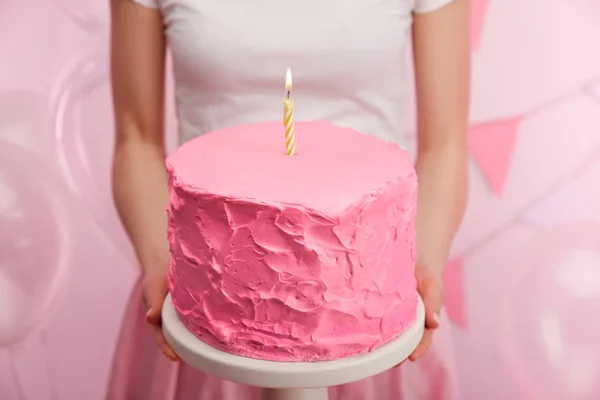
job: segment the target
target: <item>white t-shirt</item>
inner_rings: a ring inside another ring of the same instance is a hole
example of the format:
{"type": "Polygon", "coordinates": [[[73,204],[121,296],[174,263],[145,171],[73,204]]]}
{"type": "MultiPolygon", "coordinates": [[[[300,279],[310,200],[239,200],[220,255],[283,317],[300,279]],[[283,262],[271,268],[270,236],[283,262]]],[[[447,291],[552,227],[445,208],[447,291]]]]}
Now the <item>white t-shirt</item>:
{"type": "Polygon", "coordinates": [[[132,0],[145,6],[160,9],[173,60],[178,121],[180,142],[207,132],[238,124],[282,120],[286,69],[291,67],[296,120],[325,120],[402,144],[405,99],[407,95],[406,54],[408,32],[412,22],[412,14],[432,11],[453,0],[132,0]]]}

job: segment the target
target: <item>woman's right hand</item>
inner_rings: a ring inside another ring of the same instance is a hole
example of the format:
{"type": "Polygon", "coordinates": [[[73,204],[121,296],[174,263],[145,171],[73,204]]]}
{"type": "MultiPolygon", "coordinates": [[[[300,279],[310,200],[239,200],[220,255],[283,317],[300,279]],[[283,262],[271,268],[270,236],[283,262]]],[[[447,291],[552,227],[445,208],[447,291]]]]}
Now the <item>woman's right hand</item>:
{"type": "Polygon", "coordinates": [[[167,276],[168,270],[168,265],[162,265],[151,268],[146,268],[143,279],[143,299],[147,308],[146,321],[154,329],[156,336],[157,344],[163,354],[173,361],[179,361],[179,358],[167,343],[164,337],[162,329],[161,313],[164,302],[168,292],[167,276]]]}

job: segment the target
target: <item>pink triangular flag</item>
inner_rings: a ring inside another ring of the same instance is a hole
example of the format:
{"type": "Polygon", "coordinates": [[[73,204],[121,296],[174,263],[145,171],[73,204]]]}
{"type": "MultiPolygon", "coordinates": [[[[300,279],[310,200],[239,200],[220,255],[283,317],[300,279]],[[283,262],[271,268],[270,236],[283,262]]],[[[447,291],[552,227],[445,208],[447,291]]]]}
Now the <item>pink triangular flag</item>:
{"type": "Polygon", "coordinates": [[[475,160],[483,174],[486,178],[492,189],[499,196],[502,194],[516,141],[517,136],[521,121],[521,117],[517,117],[497,122],[483,124],[472,127],[469,133],[469,146],[475,160]]]}
{"type": "Polygon", "coordinates": [[[488,5],[488,0],[471,0],[471,47],[472,51],[477,50],[479,45],[481,34],[483,27],[486,13],[488,5]]]}
{"type": "Polygon", "coordinates": [[[462,328],[466,328],[466,316],[464,298],[463,275],[462,260],[459,258],[450,260],[446,266],[443,278],[445,290],[445,306],[449,319],[458,326],[462,328]]]}

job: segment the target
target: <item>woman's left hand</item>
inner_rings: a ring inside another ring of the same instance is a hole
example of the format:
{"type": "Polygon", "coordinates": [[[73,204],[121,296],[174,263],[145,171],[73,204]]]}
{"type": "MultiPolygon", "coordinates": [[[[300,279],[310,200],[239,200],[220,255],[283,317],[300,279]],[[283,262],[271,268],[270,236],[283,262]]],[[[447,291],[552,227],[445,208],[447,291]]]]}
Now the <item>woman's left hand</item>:
{"type": "Polygon", "coordinates": [[[409,357],[409,361],[416,361],[424,355],[432,343],[434,331],[440,326],[440,315],[444,301],[444,292],[441,268],[437,269],[429,266],[417,265],[416,271],[417,285],[417,289],[424,303],[426,312],[425,323],[425,329],[423,337],[420,343],[409,357]]]}

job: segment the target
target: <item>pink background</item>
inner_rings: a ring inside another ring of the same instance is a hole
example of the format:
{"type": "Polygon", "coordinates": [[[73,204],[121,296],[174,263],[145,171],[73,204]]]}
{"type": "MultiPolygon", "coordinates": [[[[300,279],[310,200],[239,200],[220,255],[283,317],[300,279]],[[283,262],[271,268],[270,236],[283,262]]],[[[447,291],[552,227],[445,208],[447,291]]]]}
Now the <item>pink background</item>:
{"type": "MultiPolygon", "coordinates": [[[[596,0],[473,0],[473,95],[470,136],[471,166],[469,206],[446,273],[447,309],[452,321],[460,377],[465,399],[600,399],[600,325],[592,316],[600,316],[600,54],[596,45],[600,34],[600,3],[596,0]]],[[[109,188],[112,129],[107,71],[108,0],[0,0],[0,288],[0,400],[50,400],[103,399],[122,311],[137,273],[134,257],[113,210],[109,188]]],[[[414,150],[414,121],[408,121],[407,134],[414,150]]]]}

